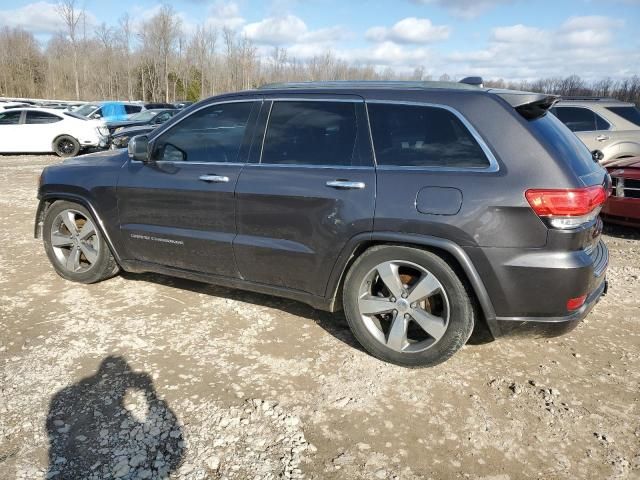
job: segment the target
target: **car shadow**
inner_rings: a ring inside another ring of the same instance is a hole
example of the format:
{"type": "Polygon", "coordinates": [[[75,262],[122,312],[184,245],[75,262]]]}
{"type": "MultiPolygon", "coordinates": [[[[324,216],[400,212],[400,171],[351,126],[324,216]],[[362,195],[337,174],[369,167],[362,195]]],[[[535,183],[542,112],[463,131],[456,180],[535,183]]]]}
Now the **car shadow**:
{"type": "Polygon", "coordinates": [[[297,301],[239,289],[234,289],[166,275],[153,273],[130,273],[121,271],[119,275],[128,280],[149,282],[182,290],[186,290],[215,297],[222,298],[249,303],[253,305],[277,309],[292,315],[310,320],[314,322],[328,333],[349,346],[362,352],[366,352],[352,335],[345,318],[343,312],[332,313],[315,309],[308,305],[297,301]]]}
{"type": "Polygon", "coordinates": [[[46,424],[49,441],[49,466],[46,479],[110,478],[165,478],[179,467],[185,454],[185,444],[182,431],[174,413],[166,402],[157,396],[151,376],[144,372],[133,371],[125,359],[119,356],[108,356],[101,363],[96,373],[60,390],[51,398],[46,424]]]}
{"type": "MultiPolygon", "coordinates": [[[[368,353],[353,336],[342,311],[332,313],[316,309],[304,303],[293,300],[238,289],[234,289],[155,273],[137,273],[121,272],[120,275],[127,280],[149,282],[178,289],[249,303],[253,305],[271,308],[283,311],[289,314],[311,320],[327,332],[350,347],[364,353],[368,353]]],[[[491,342],[493,340],[483,321],[478,323],[467,343],[471,345],[479,345],[491,342]]]]}
{"type": "Polygon", "coordinates": [[[636,240],[640,240],[640,228],[636,228],[614,224],[608,223],[605,220],[603,231],[603,233],[609,236],[617,238],[629,239],[636,240]]]}

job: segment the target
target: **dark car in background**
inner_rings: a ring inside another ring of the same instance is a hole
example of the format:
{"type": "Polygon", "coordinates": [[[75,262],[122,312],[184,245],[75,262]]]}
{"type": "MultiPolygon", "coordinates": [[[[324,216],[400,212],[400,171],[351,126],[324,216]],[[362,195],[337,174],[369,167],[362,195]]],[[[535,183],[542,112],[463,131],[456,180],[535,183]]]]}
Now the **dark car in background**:
{"type": "Polygon", "coordinates": [[[131,138],[137,135],[145,135],[149,134],[159,126],[157,125],[152,125],[148,124],[146,125],[129,127],[125,127],[110,135],[109,142],[109,148],[113,149],[126,148],[131,138]]]}
{"type": "Polygon", "coordinates": [[[187,107],[193,104],[195,102],[189,101],[181,101],[179,102],[175,102],[173,105],[176,107],[174,108],[182,109],[187,107]]]}
{"type": "Polygon", "coordinates": [[[592,160],[591,152],[555,117],[547,113],[557,98],[541,94],[489,89],[447,82],[329,82],[280,85],[214,97],[198,103],[145,136],[132,137],[127,150],[103,152],[45,168],[40,179],[35,229],[56,272],[68,280],[91,284],[115,275],[120,269],[131,272],[150,271],[286,297],[332,312],[343,309],[353,334],[370,353],[383,360],[407,366],[432,365],[446,360],[465,344],[476,324],[485,324],[494,337],[525,327],[567,330],[584,318],[606,290],[607,249],[600,237],[602,225],[598,215],[609,189],[607,172],[592,160]]]}
{"type": "Polygon", "coordinates": [[[173,109],[177,108],[174,104],[170,103],[152,102],[148,102],[142,104],[144,108],[148,110],[155,109],[173,109]]]}
{"type": "Polygon", "coordinates": [[[126,120],[110,121],[105,122],[106,126],[109,130],[110,134],[116,132],[123,128],[146,125],[157,126],[167,121],[180,110],[174,108],[172,109],[151,109],[142,111],[129,116],[126,120]]]}

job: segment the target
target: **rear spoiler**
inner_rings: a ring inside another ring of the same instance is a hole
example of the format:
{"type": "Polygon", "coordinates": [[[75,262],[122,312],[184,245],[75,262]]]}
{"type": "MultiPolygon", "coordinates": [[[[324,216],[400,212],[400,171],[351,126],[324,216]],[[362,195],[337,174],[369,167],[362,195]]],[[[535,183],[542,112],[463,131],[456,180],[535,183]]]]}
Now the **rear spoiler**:
{"type": "Polygon", "coordinates": [[[557,95],[553,95],[529,92],[523,92],[511,90],[489,89],[488,92],[495,94],[504,100],[519,112],[522,116],[528,120],[536,119],[545,115],[550,108],[561,98],[557,95]]]}

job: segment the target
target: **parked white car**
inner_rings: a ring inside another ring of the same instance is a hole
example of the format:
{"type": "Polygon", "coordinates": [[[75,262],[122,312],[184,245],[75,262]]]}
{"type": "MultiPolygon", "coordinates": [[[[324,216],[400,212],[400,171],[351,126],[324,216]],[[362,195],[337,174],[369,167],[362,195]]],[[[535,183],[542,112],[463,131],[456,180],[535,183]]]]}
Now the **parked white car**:
{"type": "Polygon", "coordinates": [[[100,120],[91,120],[71,112],[63,112],[59,110],[40,108],[17,108],[0,112],[0,153],[38,153],[53,152],[62,157],[71,157],[77,155],[82,149],[90,147],[106,147],[108,138],[108,130],[100,120]]]}

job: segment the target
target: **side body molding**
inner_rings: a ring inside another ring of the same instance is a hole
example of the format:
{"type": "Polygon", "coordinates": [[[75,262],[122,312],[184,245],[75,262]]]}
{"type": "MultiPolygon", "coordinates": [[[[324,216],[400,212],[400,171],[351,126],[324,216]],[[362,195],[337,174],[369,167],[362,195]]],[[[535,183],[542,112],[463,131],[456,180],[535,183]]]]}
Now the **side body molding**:
{"type": "Polygon", "coordinates": [[[430,247],[444,250],[455,258],[460,265],[476,295],[492,336],[497,337],[500,331],[496,319],[495,311],[483,281],[469,257],[460,246],[453,242],[444,238],[406,233],[378,231],[359,235],[351,239],[338,258],[330,276],[327,288],[326,295],[332,302],[330,308],[331,312],[336,309],[337,295],[339,295],[338,288],[351,260],[362,246],[388,243],[393,244],[412,245],[420,247],[430,247]]]}

